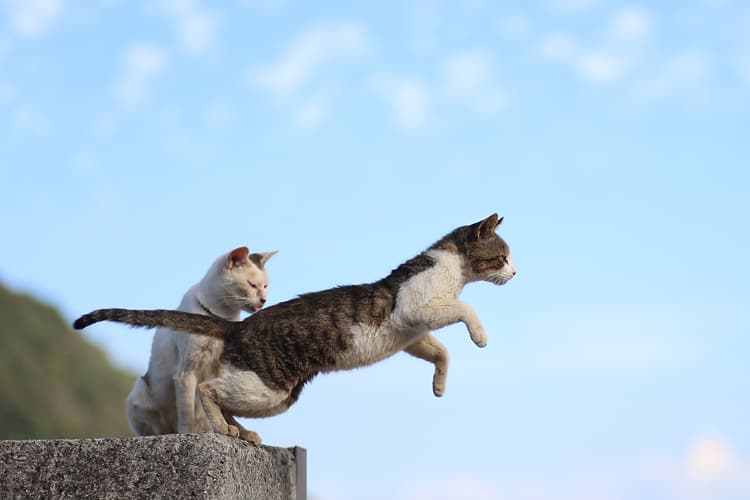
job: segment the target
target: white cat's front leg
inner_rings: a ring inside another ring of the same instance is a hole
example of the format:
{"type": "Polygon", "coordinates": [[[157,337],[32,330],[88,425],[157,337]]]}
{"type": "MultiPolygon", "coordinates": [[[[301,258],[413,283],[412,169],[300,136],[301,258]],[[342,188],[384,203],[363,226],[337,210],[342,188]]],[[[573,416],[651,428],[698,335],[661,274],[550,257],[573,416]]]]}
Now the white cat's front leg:
{"type": "Polygon", "coordinates": [[[193,371],[179,371],[173,378],[175,390],[177,417],[177,433],[188,433],[193,431],[193,427],[195,404],[195,398],[197,386],[197,377],[193,371]]]}
{"type": "Polygon", "coordinates": [[[485,347],[487,343],[487,336],[483,327],[476,313],[471,306],[458,300],[450,299],[434,299],[424,306],[420,316],[425,322],[427,327],[433,330],[447,326],[460,321],[466,325],[472,340],[478,347],[485,347]]]}

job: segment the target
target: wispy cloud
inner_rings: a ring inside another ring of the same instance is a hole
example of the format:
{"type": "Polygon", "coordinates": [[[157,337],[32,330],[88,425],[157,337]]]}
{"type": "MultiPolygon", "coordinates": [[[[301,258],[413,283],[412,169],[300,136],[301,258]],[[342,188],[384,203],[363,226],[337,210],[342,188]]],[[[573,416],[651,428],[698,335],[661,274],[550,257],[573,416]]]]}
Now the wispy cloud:
{"type": "Polygon", "coordinates": [[[335,63],[349,63],[359,61],[366,54],[370,44],[365,27],[357,22],[337,22],[317,26],[304,32],[295,39],[284,53],[277,61],[263,65],[254,66],[248,72],[248,81],[253,85],[266,90],[278,96],[285,97],[296,93],[313,78],[319,70],[335,63]]]}
{"type": "Polygon", "coordinates": [[[330,99],[321,93],[305,99],[294,108],[292,116],[292,123],[295,128],[299,130],[312,130],[317,128],[322,124],[330,110],[330,99]]]}
{"type": "Polygon", "coordinates": [[[553,10],[571,13],[580,13],[588,11],[597,6],[600,2],[600,0],[547,0],[546,5],[553,10]]]}
{"type": "Polygon", "coordinates": [[[275,101],[289,116],[292,127],[298,130],[312,130],[318,128],[329,115],[334,104],[321,89],[336,84],[337,80],[344,78],[342,71],[345,67],[363,61],[372,46],[365,25],[355,21],[329,22],[310,27],[293,39],[286,49],[276,61],[251,67],[247,73],[247,80],[251,87],[259,89],[275,97],[275,101]]]}
{"type": "Polygon", "coordinates": [[[124,58],[124,74],[116,86],[116,96],[121,105],[126,108],[132,108],[141,103],[145,96],[149,85],[164,69],[167,63],[167,55],[165,50],[160,47],[144,43],[136,43],[126,51],[124,58]]]}
{"type": "Polygon", "coordinates": [[[577,47],[575,41],[572,36],[564,33],[553,33],[543,38],[539,45],[539,52],[543,59],[553,62],[560,63],[567,63],[573,61],[577,54],[577,47]]]}
{"type": "Polygon", "coordinates": [[[497,29],[501,35],[511,38],[522,38],[529,35],[531,33],[533,24],[531,18],[524,14],[513,12],[507,12],[500,15],[497,24],[497,29]]]}
{"type": "Polygon", "coordinates": [[[696,51],[687,51],[667,58],[652,75],[644,77],[636,87],[636,92],[639,97],[649,100],[659,100],[680,97],[696,96],[707,82],[710,67],[708,58],[704,53],[696,51]]]}
{"type": "Polygon", "coordinates": [[[11,31],[16,35],[22,38],[36,38],[44,34],[53,24],[56,19],[62,14],[64,5],[63,0],[2,0],[0,6],[4,6],[7,12],[11,31]]]}
{"type": "Polygon", "coordinates": [[[739,454],[728,439],[719,433],[711,432],[696,436],[689,444],[686,450],[681,456],[661,457],[654,457],[648,460],[646,467],[647,480],[663,492],[666,497],[687,500],[710,500],[720,498],[733,499],[750,498],[750,461],[739,454]]]}
{"type": "Polygon", "coordinates": [[[216,12],[202,6],[198,0],[159,0],[157,4],[158,11],[164,14],[172,23],[177,31],[181,46],[188,52],[192,54],[202,54],[213,46],[219,26],[219,18],[216,12]]]}
{"type": "Polygon", "coordinates": [[[505,107],[506,102],[505,91],[500,87],[490,53],[483,50],[468,50],[450,55],[443,60],[443,88],[447,97],[466,104],[470,110],[478,114],[487,115],[495,115],[505,107]]]}
{"type": "Polygon", "coordinates": [[[652,15],[641,7],[628,6],[618,9],[610,17],[602,32],[589,35],[596,40],[583,45],[567,33],[553,32],[543,37],[538,45],[537,50],[543,60],[560,64],[573,70],[582,81],[593,84],[612,84],[624,80],[640,62],[642,46],[648,42],[652,29],[652,15]]]}
{"type": "Polygon", "coordinates": [[[638,7],[630,6],[619,9],[614,15],[610,22],[608,30],[608,35],[615,40],[628,43],[641,43],[647,40],[651,33],[652,25],[652,16],[645,9],[638,7]]]}
{"type": "Polygon", "coordinates": [[[621,80],[629,70],[632,63],[626,56],[612,51],[593,51],[585,53],[579,55],[576,62],[576,67],[580,76],[587,82],[597,84],[612,83],[621,80]]]}
{"type": "Polygon", "coordinates": [[[382,73],[373,78],[373,87],[380,96],[384,98],[392,113],[397,124],[404,129],[414,131],[424,129],[430,120],[431,116],[431,97],[426,84],[419,78],[382,73]]]}
{"type": "Polygon", "coordinates": [[[286,5],[287,0],[240,0],[240,2],[243,6],[263,11],[275,11],[280,9],[286,5]]]}
{"type": "Polygon", "coordinates": [[[38,138],[47,137],[52,131],[54,126],[54,122],[51,116],[47,113],[37,108],[29,106],[18,106],[11,110],[10,115],[10,126],[12,131],[24,135],[32,136],[38,138]]]}
{"type": "Polygon", "coordinates": [[[7,81],[0,80],[0,105],[4,105],[10,103],[13,99],[16,94],[16,90],[14,85],[7,81]]]}

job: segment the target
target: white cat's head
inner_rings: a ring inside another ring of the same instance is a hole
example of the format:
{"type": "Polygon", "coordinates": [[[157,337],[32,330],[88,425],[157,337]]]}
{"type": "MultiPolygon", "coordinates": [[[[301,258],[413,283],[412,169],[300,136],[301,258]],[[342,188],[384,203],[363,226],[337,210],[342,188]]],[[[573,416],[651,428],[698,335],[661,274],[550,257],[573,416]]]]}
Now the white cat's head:
{"type": "Polygon", "coordinates": [[[267,301],[269,280],[265,268],[265,263],[278,251],[257,253],[251,253],[247,247],[239,247],[228,253],[224,260],[221,272],[221,279],[223,291],[221,302],[232,309],[241,310],[252,313],[259,311],[267,301]]]}

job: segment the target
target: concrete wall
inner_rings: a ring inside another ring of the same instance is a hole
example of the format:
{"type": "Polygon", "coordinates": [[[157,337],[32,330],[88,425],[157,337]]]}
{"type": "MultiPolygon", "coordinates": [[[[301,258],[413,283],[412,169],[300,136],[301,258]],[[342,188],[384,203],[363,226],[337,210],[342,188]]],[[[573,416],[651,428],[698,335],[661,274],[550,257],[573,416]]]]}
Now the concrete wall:
{"type": "Polygon", "coordinates": [[[306,496],[306,451],[302,448],[255,447],[238,439],[212,434],[188,434],[133,438],[55,440],[0,441],[0,499],[29,498],[69,498],[124,499],[128,498],[221,499],[263,499],[304,500],[306,496]]]}

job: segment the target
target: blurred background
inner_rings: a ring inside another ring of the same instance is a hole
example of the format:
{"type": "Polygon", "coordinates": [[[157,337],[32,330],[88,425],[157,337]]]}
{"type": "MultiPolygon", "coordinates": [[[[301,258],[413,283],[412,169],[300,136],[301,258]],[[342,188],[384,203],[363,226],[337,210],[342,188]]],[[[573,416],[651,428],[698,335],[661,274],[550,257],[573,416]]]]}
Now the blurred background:
{"type": "Polygon", "coordinates": [[[77,316],[98,307],[173,308],[218,255],[245,244],[255,251],[280,250],[268,264],[271,304],[330,286],[374,281],[451,230],[498,212],[506,218],[498,233],[511,245],[518,274],[508,285],[470,284],[461,297],[477,310],[490,337],[486,349],[475,348],[462,324],[436,332],[452,354],[445,397],[431,395],[432,366],[402,353],[366,369],[317,377],[287,414],[245,423],[270,445],[307,447],[309,492],[317,500],[370,499],[750,499],[750,346],[749,185],[750,3],[738,0],[662,2],[602,0],[337,2],[162,0],[144,1],[0,0],[0,332],[0,427],[4,438],[125,435],[124,400],[133,379],[147,367],[152,333],[103,323],[78,335],[65,326],[77,316]]]}

